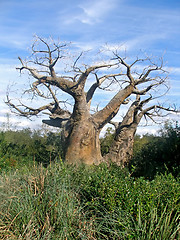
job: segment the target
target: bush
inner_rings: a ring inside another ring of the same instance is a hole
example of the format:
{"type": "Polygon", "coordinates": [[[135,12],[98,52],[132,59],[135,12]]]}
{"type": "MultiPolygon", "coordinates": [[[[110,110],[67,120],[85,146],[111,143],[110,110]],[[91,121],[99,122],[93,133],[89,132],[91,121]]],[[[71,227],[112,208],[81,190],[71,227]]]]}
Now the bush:
{"type": "Polygon", "coordinates": [[[142,178],[135,179],[131,177],[127,170],[113,165],[107,166],[103,164],[96,166],[81,166],[77,167],[67,166],[62,163],[55,163],[45,169],[42,165],[29,170],[25,168],[6,174],[2,174],[0,178],[0,212],[1,216],[0,225],[0,238],[3,239],[106,239],[161,239],[165,240],[174,239],[178,239],[178,233],[180,226],[178,221],[180,206],[180,183],[170,174],[156,176],[153,181],[146,180],[142,178]]]}
{"type": "Polygon", "coordinates": [[[175,128],[171,123],[166,123],[164,127],[161,131],[159,136],[146,135],[141,138],[136,138],[134,147],[134,151],[133,158],[129,166],[131,171],[133,171],[133,176],[140,177],[138,176],[143,176],[147,178],[152,179],[158,174],[168,172],[172,173],[175,177],[179,177],[180,169],[179,161],[180,157],[180,130],[176,122],[175,128]]]}
{"type": "Polygon", "coordinates": [[[63,157],[63,149],[64,143],[61,134],[49,132],[45,135],[42,135],[40,131],[36,131],[32,132],[28,129],[25,129],[20,131],[11,131],[11,130],[4,132],[0,132],[0,172],[5,170],[7,171],[13,169],[21,168],[24,165],[28,164],[43,163],[44,166],[46,166],[51,162],[58,158],[58,159],[63,157]]]}
{"type": "Polygon", "coordinates": [[[82,233],[87,224],[87,229],[84,230],[88,232],[88,224],[84,220],[84,216],[76,193],[71,190],[68,170],[62,166],[55,165],[54,167],[45,169],[42,166],[31,170],[30,172],[27,168],[25,174],[21,171],[17,171],[10,175],[1,177],[1,185],[3,188],[1,191],[1,210],[0,235],[1,239],[75,239],[81,232],[78,227],[81,225],[82,233]]]}

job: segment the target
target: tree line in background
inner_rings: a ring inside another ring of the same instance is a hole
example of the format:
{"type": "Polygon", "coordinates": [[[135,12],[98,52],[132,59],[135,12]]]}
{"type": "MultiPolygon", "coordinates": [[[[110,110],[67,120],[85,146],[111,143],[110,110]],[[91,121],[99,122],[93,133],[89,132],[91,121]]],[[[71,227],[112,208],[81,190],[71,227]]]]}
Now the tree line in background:
{"type": "MultiPolygon", "coordinates": [[[[31,131],[29,128],[17,131],[13,130],[0,131],[0,171],[20,167],[25,164],[32,164],[41,163],[45,166],[56,160],[64,160],[64,146],[65,142],[61,132],[47,132],[42,133],[42,130],[37,130],[31,131]]],[[[175,125],[167,122],[157,136],[146,134],[142,136],[136,135],[135,137],[134,152],[133,157],[128,166],[129,170],[133,176],[137,177],[142,176],[151,179],[158,173],[171,172],[175,177],[179,176],[180,168],[179,164],[180,154],[180,129],[177,122],[175,125]]],[[[114,141],[114,132],[112,128],[108,128],[103,138],[100,139],[102,155],[108,154],[113,141],[114,141]]]]}
{"type": "Polygon", "coordinates": [[[29,164],[42,163],[45,167],[52,161],[58,158],[61,159],[63,156],[63,142],[61,139],[61,134],[57,133],[49,132],[45,134],[42,134],[42,131],[38,130],[31,131],[33,130],[27,129],[29,128],[17,131],[10,130],[2,131],[0,133],[0,155],[1,159],[0,162],[0,166],[1,170],[5,168],[7,169],[12,168],[20,167],[25,164],[29,164]]]}

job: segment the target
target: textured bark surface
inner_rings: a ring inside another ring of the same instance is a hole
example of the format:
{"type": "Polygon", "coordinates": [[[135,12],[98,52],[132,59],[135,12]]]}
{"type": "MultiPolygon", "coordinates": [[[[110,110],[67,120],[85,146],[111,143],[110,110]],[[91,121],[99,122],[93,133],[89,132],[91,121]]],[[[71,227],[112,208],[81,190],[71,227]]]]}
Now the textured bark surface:
{"type": "Polygon", "coordinates": [[[130,161],[132,157],[133,153],[134,140],[134,136],[136,132],[138,124],[142,118],[143,114],[138,115],[138,112],[140,104],[140,97],[141,96],[137,95],[136,100],[132,103],[122,121],[122,122],[118,123],[114,123],[115,129],[116,129],[115,134],[114,140],[111,147],[109,152],[106,157],[106,161],[110,160],[118,165],[123,167],[127,165],[130,161]]]}
{"type": "Polygon", "coordinates": [[[99,133],[99,132],[95,127],[93,123],[89,120],[90,121],[85,121],[74,126],[71,133],[70,134],[68,139],[66,152],[65,157],[66,161],[71,164],[73,164],[84,163],[89,165],[94,164],[99,164],[102,159],[100,148],[99,133]]]}
{"type": "Polygon", "coordinates": [[[110,161],[109,160],[115,163],[120,166],[124,167],[124,166],[128,165],[128,164],[132,157],[133,152],[134,140],[134,136],[136,129],[132,128],[124,128],[124,129],[120,131],[120,132],[115,138],[110,149],[110,151],[105,158],[106,158],[106,161],[110,161]]]}

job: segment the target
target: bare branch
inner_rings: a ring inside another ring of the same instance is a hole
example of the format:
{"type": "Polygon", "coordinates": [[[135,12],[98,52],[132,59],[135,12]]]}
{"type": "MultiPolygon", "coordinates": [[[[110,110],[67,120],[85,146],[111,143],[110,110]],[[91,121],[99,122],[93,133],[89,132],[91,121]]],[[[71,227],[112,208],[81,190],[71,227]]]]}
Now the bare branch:
{"type": "Polygon", "coordinates": [[[127,70],[127,74],[126,72],[128,79],[129,79],[131,84],[135,84],[133,83],[135,82],[133,77],[131,73],[131,66],[132,66],[136,63],[129,65],[127,64],[124,59],[117,54],[117,52],[115,53],[114,51],[113,54],[114,54],[116,58],[114,59],[117,59],[121,65],[125,66],[127,70]]]}
{"type": "Polygon", "coordinates": [[[77,70],[80,71],[80,69],[76,67],[76,65],[78,61],[82,56],[84,52],[81,52],[80,54],[74,62],[73,67],[74,71],[75,70],[79,69],[77,70]]]}
{"type": "Polygon", "coordinates": [[[29,107],[21,103],[20,105],[16,105],[12,103],[8,96],[7,97],[7,101],[5,102],[10,108],[15,109],[18,113],[19,111],[20,115],[25,117],[34,116],[41,112],[45,110],[50,110],[52,107],[53,103],[50,103],[46,105],[42,106],[39,108],[34,109],[34,108],[29,107]],[[25,110],[21,110],[20,107],[23,107],[24,109],[25,110]]]}
{"type": "Polygon", "coordinates": [[[144,95],[148,92],[154,87],[156,87],[162,84],[160,81],[159,83],[155,83],[150,85],[146,88],[142,90],[138,90],[136,87],[133,92],[135,94],[141,95],[144,95]]]}
{"type": "Polygon", "coordinates": [[[131,84],[126,87],[118,92],[104,108],[98,112],[93,115],[93,118],[96,123],[97,124],[98,124],[100,129],[114,117],[117,113],[121,105],[128,96],[131,95],[132,92],[134,88],[131,84]]]}
{"type": "Polygon", "coordinates": [[[37,91],[37,88],[36,87],[41,84],[48,83],[46,84],[51,84],[51,85],[59,87],[62,90],[70,94],[70,95],[74,95],[73,87],[76,86],[74,85],[76,84],[68,80],[71,77],[54,77],[42,75],[40,75],[36,69],[29,67],[28,68],[20,57],[19,58],[20,62],[22,63],[22,67],[20,68],[16,68],[20,70],[20,72],[24,69],[28,70],[34,78],[38,80],[38,82],[34,82],[33,85],[35,86],[33,86],[37,91]]]}
{"type": "Polygon", "coordinates": [[[117,63],[113,63],[115,64],[104,64],[92,66],[88,67],[85,71],[85,72],[82,73],[79,78],[78,83],[83,89],[89,74],[96,70],[104,68],[110,68],[117,65],[117,63]]]}
{"type": "Polygon", "coordinates": [[[107,79],[111,81],[112,82],[108,83],[108,85],[104,88],[101,88],[101,89],[105,90],[105,88],[108,88],[113,82],[114,84],[114,80],[115,81],[119,82],[118,81],[116,78],[116,77],[124,75],[122,73],[112,74],[105,75],[101,77],[98,77],[98,75],[96,73],[94,74],[96,78],[96,82],[92,84],[88,91],[87,90],[87,95],[86,100],[87,98],[87,103],[90,103],[97,88],[100,88],[100,86],[106,81],[104,80],[108,80],[107,79]]]}
{"type": "Polygon", "coordinates": [[[109,121],[109,124],[112,124],[115,128],[116,130],[118,128],[119,124],[120,124],[122,123],[111,121],[109,121]]]}
{"type": "Polygon", "coordinates": [[[151,74],[150,73],[157,71],[161,73],[165,73],[167,71],[163,70],[162,66],[160,66],[160,67],[156,65],[152,67],[148,67],[148,69],[146,72],[144,68],[145,73],[142,73],[139,78],[140,79],[136,80],[135,84],[137,85],[138,84],[144,83],[152,80],[153,78],[154,80],[158,77],[159,79],[159,75],[156,77],[152,78],[148,77],[150,78],[147,77],[151,74]]]}

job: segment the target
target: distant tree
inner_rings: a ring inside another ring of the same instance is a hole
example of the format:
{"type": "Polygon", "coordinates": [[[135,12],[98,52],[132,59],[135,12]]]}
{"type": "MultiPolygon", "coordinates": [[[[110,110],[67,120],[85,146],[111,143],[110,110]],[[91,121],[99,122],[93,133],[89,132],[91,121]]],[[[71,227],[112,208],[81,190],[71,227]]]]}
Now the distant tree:
{"type": "MultiPolygon", "coordinates": [[[[46,104],[39,107],[28,106],[21,101],[17,102],[11,100],[9,94],[7,96],[7,103],[9,107],[17,112],[22,116],[29,117],[48,112],[50,119],[42,121],[52,126],[63,128],[64,137],[66,138],[65,159],[68,163],[72,164],[82,162],[88,164],[99,164],[103,159],[101,154],[100,147],[99,135],[103,127],[113,119],[119,111],[121,105],[124,104],[129,96],[138,94],[138,96],[144,95],[151,89],[155,89],[159,86],[165,86],[167,76],[167,72],[163,68],[163,60],[158,63],[154,63],[151,58],[147,57],[141,59],[137,58],[128,63],[126,59],[121,57],[117,51],[109,52],[106,55],[101,52],[102,56],[104,60],[93,64],[85,63],[83,59],[84,52],[74,59],[72,66],[64,70],[63,74],[59,74],[55,67],[62,69],[63,64],[70,55],[67,51],[68,43],[58,43],[37,37],[32,46],[32,56],[30,60],[26,61],[19,57],[21,65],[18,69],[20,72],[27,71],[33,79],[30,89],[25,91],[24,94],[32,94],[32,99],[36,97],[47,100],[46,104]],[[112,84],[116,85],[116,93],[107,104],[105,107],[92,113],[91,110],[91,103],[97,90],[107,90],[112,84]],[[71,112],[66,106],[67,100],[57,93],[58,89],[72,97],[73,101],[73,107],[71,112]]],[[[126,148],[124,151],[128,151],[125,145],[121,145],[122,148],[126,148]]],[[[39,104],[41,103],[40,100],[36,100],[39,104]]]]}

